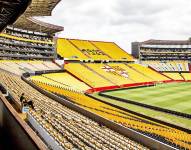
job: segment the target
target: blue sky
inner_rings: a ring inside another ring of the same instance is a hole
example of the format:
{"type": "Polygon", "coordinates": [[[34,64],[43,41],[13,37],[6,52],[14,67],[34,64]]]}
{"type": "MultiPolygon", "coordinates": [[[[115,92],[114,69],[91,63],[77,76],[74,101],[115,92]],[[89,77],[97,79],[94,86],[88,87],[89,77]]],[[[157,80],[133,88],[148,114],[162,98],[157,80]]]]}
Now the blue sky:
{"type": "Polygon", "coordinates": [[[54,10],[51,17],[46,17],[40,18],[44,21],[51,23],[57,24],[65,27],[65,31],[59,34],[60,37],[85,39],[94,40],[112,41],[115,42],[125,50],[130,53],[131,46],[131,42],[136,41],[142,41],[150,39],[171,39],[182,40],[190,38],[191,28],[191,0],[162,0],[158,1],[154,0],[95,0],[97,1],[89,0],[62,0],[59,4],[54,10]]]}

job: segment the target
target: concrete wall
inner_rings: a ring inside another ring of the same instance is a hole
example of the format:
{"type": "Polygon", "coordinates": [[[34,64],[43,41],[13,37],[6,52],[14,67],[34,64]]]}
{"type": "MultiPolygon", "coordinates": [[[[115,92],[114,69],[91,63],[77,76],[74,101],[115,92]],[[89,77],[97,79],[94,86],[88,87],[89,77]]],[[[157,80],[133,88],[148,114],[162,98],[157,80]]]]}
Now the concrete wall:
{"type": "Polygon", "coordinates": [[[140,44],[139,42],[132,42],[131,45],[131,52],[132,56],[138,59],[139,58],[140,44]]]}
{"type": "Polygon", "coordinates": [[[18,115],[16,111],[14,109],[9,103],[2,95],[0,91],[0,132],[4,134],[4,136],[5,134],[7,139],[4,141],[7,143],[2,143],[10,146],[11,146],[11,149],[26,150],[36,150],[40,149],[44,150],[47,149],[46,145],[44,145],[44,144],[40,139],[28,125],[27,123],[22,120],[21,119],[18,115]]]}
{"type": "Polygon", "coordinates": [[[28,114],[28,118],[27,116],[29,122],[31,125],[38,133],[44,140],[47,144],[50,149],[57,150],[63,150],[63,149],[55,139],[38,123],[39,122],[35,120],[32,115],[28,114]]]}

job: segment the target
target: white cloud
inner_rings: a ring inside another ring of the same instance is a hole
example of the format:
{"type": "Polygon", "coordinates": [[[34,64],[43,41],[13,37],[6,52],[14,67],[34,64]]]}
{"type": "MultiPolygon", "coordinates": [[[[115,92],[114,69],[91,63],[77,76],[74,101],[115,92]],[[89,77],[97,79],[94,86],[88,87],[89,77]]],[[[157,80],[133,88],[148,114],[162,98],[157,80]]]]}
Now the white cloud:
{"type": "Polygon", "coordinates": [[[150,39],[186,39],[190,36],[191,30],[191,21],[190,17],[191,11],[191,0],[162,0],[158,1],[152,0],[98,0],[94,1],[86,0],[62,0],[53,12],[53,17],[42,18],[42,20],[52,23],[64,26],[65,30],[61,35],[62,37],[86,39],[95,40],[114,41],[127,51],[130,52],[131,47],[130,46],[132,41],[142,41],[150,39]]]}

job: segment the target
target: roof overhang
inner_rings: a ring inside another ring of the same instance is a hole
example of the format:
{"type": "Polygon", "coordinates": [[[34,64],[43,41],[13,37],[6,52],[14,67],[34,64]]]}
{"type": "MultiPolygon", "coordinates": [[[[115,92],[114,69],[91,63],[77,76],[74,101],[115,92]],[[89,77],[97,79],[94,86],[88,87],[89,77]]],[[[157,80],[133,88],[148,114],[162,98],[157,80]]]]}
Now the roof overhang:
{"type": "Polygon", "coordinates": [[[53,34],[64,30],[64,28],[60,26],[55,25],[43,22],[36,19],[34,19],[34,17],[43,16],[51,16],[53,10],[56,6],[61,0],[32,0],[32,1],[31,5],[30,5],[22,16],[14,23],[13,27],[20,28],[27,30],[35,31],[40,32],[48,33],[49,34],[53,34]]]}
{"type": "Polygon", "coordinates": [[[153,39],[149,40],[146,41],[140,43],[144,44],[157,45],[191,45],[191,41],[189,40],[156,40],[153,39]]]}
{"type": "Polygon", "coordinates": [[[56,6],[61,0],[32,0],[32,3],[31,4],[27,9],[24,14],[24,16],[28,17],[35,16],[51,16],[53,10],[56,6]]]}
{"type": "Polygon", "coordinates": [[[23,29],[32,31],[37,32],[41,32],[46,33],[51,35],[58,32],[62,31],[65,29],[61,26],[59,26],[43,22],[38,20],[33,17],[26,18],[25,16],[21,16],[16,22],[13,26],[13,27],[17,28],[21,28],[23,29]]]}
{"type": "Polygon", "coordinates": [[[32,0],[0,0],[0,32],[8,25],[13,24],[18,18],[21,14],[23,14],[26,9],[29,5],[31,1],[32,0]]]}

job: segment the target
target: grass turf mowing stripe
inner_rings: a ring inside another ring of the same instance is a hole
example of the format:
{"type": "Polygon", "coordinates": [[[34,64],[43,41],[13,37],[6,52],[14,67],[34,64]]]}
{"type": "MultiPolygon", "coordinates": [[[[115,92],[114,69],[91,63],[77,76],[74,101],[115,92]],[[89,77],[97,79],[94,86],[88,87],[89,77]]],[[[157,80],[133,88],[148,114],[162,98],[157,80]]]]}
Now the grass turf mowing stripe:
{"type": "MultiPolygon", "coordinates": [[[[174,95],[173,91],[170,90],[166,88],[165,89],[157,90],[155,91],[151,90],[140,93],[136,93],[136,91],[133,92],[135,93],[131,93],[131,89],[129,90],[123,91],[123,94],[122,92],[118,93],[119,92],[108,94],[110,95],[119,97],[133,100],[137,101],[141,102],[139,101],[144,101],[144,102],[149,104],[150,103],[154,102],[154,99],[156,99],[156,100],[161,97],[162,100],[162,96],[166,96],[165,97],[170,94],[172,93],[172,95],[174,95]]],[[[184,86],[181,90],[180,88],[177,90],[181,91],[185,88],[184,86]]],[[[135,90],[134,88],[133,90],[135,90]]],[[[106,92],[105,94],[107,94],[106,92]]],[[[191,88],[191,85],[190,86],[191,88]]],[[[166,101],[166,98],[165,99],[166,101]]]]}
{"type": "Polygon", "coordinates": [[[139,106],[135,105],[122,102],[108,98],[103,97],[98,95],[98,93],[94,93],[93,95],[98,98],[109,103],[125,108],[126,108],[133,111],[138,112],[145,115],[158,119],[169,122],[170,123],[174,124],[187,128],[191,129],[191,120],[186,118],[179,117],[169,114],[168,114],[161,112],[153,110],[139,106]]]}
{"type": "Polygon", "coordinates": [[[191,84],[189,83],[171,83],[169,84],[164,84],[158,85],[154,87],[146,87],[134,89],[129,89],[117,91],[107,92],[105,94],[113,96],[131,100],[139,102],[146,104],[155,106],[159,107],[173,110],[181,112],[191,113],[191,94],[189,91],[190,87],[191,89],[191,84]]]}
{"type": "Polygon", "coordinates": [[[173,93],[171,92],[170,94],[167,90],[167,92],[164,93],[164,92],[160,94],[156,95],[154,95],[151,97],[147,97],[148,100],[145,100],[145,103],[152,104],[156,104],[162,102],[160,103],[165,103],[169,101],[171,101],[173,105],[173,103],[176,103],[172,101],[174,100],[173,99],[179,98],[179,102],[181,97],[181,100],[184,100],[184,98],[182,97],[187,96],[191,96],[191,94],[186,91],[182,91],[178,93],[179,94],[173,92],[173,93]]]}
{"type": "MultiPolygon", "coordinates": [[[[174,92],[175,89],[179,90],[184,90],[185,87],[181,86],[180,88],[180,86],[178,88],[177,86],[170,88],[166,88],[162,87],[160,88],[164,88],[159,90],[157,87],[148,87],[142,88],[141,92],[139,89],[141,88],[137,89],[138,90],[135,89],[130,89],[127,91],[120,91],[116,92],[114,96],[116,95],[117,96],[123,96],[125,99],[125,97],[130,98],[130,97],[134,98],[133,97],[137,98],[140,97],[141,99],[139,100],[142,100],[142,96],[143,93],[145,98],[148,94],[149,97],[148,98],[153,95],[154,96],[156,96],[163,93],[165,94],[166,91],[167,93],[174,92]],[[139,96],[141,93],[141,97],[139,96]],[[137,90],[139,91],[137,93],[137,90]],[[138,94],[138,97],[137,96],[138,94]]],[[[190,87],[187,88],[191,88],[191,84],[190,87]]]]}

